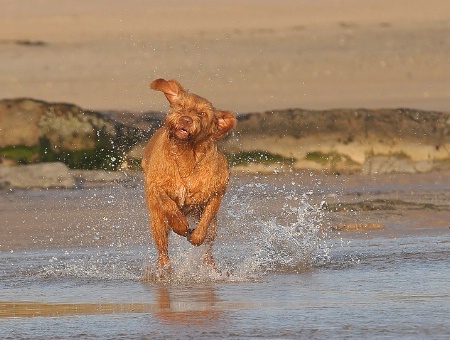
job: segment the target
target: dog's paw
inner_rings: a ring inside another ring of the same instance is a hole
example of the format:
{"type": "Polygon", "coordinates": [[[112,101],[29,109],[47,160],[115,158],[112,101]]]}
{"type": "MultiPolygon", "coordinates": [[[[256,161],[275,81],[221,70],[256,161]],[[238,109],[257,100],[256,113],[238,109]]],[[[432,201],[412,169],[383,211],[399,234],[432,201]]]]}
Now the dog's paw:
{"type": "Polygon", "coordinates": [[[187,235],[189,231],[189,224],[185,216],[180,212],[177,212],[172,215],[169,215],[167,218],[170,225],[173,231],[177,234],[181,236],[187,236],[187,235]]]}
{"type": "Polygon", "coordinates": [[[206,235],[202,235],[194,230],[193,232],[189,233],[188,232],[187,238],[190,243],[195,246],[199,246],[202,245],[205,239],[206,235]]]}

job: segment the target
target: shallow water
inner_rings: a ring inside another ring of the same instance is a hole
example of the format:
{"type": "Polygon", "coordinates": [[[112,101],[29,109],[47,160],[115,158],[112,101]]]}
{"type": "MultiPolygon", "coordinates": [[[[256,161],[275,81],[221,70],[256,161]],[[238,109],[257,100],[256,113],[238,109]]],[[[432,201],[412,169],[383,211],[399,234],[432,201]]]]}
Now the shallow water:
{"type": "Polygon", "coordinates": [[[0,207],[8,232],[1,242],[0,263],[0,339],[40,338],[44,339],[77,338],[125,339],[136,338],[305,338],[309,339],[342,338],[422,338],[445,339],[450,335],[450,287],[450,239],[447,178],[401,177],[403,182],[391,177],[371,182],[354,177],[321,178],[305,175],[284,176],[243,176],[232,181],[219,217],[221,226],[213,254],[221,273],[203,265],[201,259],[203,247],[193,248],[182,238],[174,235],[171,239],[172,276],[155,280],[154,262],[156,255],[149,238],[147,217],[142,202],[142,184],[67,191],[54,190],[42,192],[17,191],[6,194],[0,207]],[[431,209],[333,213],[323,210],[324,203],[361,200],[374,197],[393,197],[438,203],[445,207],[437,211],[431,209]],[[384,223],[386,230],[355,233],[334,232],[328,227],[345,221],[368,221],[384,223]],[[20,241],[9,234],[16,231],[20,241]]]}

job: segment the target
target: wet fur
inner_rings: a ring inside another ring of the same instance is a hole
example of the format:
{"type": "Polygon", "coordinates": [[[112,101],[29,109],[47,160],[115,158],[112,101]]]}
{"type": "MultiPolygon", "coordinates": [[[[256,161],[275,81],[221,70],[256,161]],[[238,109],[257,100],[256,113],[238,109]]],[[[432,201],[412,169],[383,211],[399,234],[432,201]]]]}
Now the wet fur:
{"type": "Polygon", "coordinates": [[[211,103],[202,97],[188,92],[177,81],[171,80],[157,79],[150,84],[152,89],[163,92],[169,102],[171,109],[166,118],[163,126],[155,132],[145,148],[142,164],[145,174],[145,191],[146,201],[150,215],[150,225],[154,241],[158,251],[158,263],[160,268],[169,268],[168,241],[170,230],[184,237],[192,244],[196,246],[207,243],[207,250],[204,260],[213,266],[212,247],[217,231],[217,213],[228,184],[229,175],[228,164],[223,154],[218,151],[216,141],[224,137],[237,124],[234,113],[215,109],[211,103]],[[197,225],[194,230],[189,230],[188,216],[193,217],[197,225]]]}

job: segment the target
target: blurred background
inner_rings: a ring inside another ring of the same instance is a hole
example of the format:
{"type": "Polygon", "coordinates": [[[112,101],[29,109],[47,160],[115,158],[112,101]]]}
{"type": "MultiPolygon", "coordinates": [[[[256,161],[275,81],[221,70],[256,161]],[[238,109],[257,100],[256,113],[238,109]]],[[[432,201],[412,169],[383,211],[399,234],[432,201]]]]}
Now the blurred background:
{"type": "Polygon", "coordinates": [[[177,79],[185,88],[210,100],[216,107],[237,112],[240,120],[234,136],[223,145],[231,164],[272,163],[288,167],[351,172],[429,171],[435,167],[435,161],[450,163],[450,2],[442,0],[270,0],[229,1],[183,0],[155,1],[133,0],[124,1],[90,0],[71,1],[51,0],[0,0],[0,163],[10,165],[60,161],[72,168],[103,169],[112,170],[131,163],[138,166],[144,144],[168,111],[168,103],[161,93],[149,90],[149,83],[156,78],[177,79]]]}
{"type": "Polygon", "coordinates": [[[148,83],[155,78],[175,78],[192,91],[209,99],[217,106],[241,113],[301,107],[306,109],[404,107],[428,110],[449,110],[450,84],[450,2],[443,0],[326,0],[236,1],[179,0],[159,1],[131,0],[126,1],[88,0],[73,1],[59,0],[0,0],[0,98],[30,97],[48,101],[74,103],[86,109],[142,111],[165,111],[167,106],[163,97],[149,90],[148,83]]]}

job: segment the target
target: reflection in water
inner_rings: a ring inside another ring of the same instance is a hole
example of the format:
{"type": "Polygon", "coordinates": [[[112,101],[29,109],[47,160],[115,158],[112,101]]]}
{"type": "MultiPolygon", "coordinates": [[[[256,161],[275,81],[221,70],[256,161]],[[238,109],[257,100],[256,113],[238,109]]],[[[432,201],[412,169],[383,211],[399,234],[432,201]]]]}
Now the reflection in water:
{"type": "Polygon", "coordinates": [[[156,310],[155,304],[141,303],[86,303],[82,304],[66,303],[53,303],[31,302],[0,302],[0,318],[19,317],[58,317],[80,315],[94,315],[111,314],[134,313],[148,313],[156,310]]]}
{"type": "Polygon", "coordinates": [[[155,303],[57,303],[31,302],[0,302],[0,318],[23,317],[57,317],[81,315],[96,315],[117,314],[140,313],[152,313],[160,320],[165,322],[188,325],[197,325],[206,326],[216,324],[224,312],[217,306],[218,300],[214,287],[211,285],[200,287],[189,287],[190,289],[186,291],[186,287],[179,286],[180,292],[176,292],[177,286],[170,287],[162,285],[158,285],[155,289],[156,294],[155,303]]]}
{"type": "Polygon", "coordinates": [[[217,303],[218,301],[215,289],[211,284],[204,287],[192,287],[188,290],[184,287],[179,287],[182,291],[182,293],[171,292],[171,290],[177,291],[177,286],[168,287],[168,286],[161,285],[157,287],[157,301],[158,309],[156,313],[156,317],[165,323],[186,325],[209,326],[217,325],[217,323],[223,315],[223,311],[218,308],[217,303]],[[189,292],[190,296],[186,296],[186,292],[189,292]]]}

